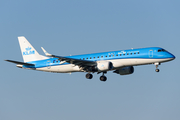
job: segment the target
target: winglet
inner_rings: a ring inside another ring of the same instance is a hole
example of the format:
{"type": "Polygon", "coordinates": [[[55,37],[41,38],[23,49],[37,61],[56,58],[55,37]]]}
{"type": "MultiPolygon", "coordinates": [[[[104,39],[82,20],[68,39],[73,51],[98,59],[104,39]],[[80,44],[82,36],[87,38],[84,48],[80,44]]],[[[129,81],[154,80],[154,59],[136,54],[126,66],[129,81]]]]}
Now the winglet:
{"type": "Polygon", "coordinates": [[[42,46],[41,48],[47,57],[48,56],[52,56],[52,54],[49,54],[42,46]]]}

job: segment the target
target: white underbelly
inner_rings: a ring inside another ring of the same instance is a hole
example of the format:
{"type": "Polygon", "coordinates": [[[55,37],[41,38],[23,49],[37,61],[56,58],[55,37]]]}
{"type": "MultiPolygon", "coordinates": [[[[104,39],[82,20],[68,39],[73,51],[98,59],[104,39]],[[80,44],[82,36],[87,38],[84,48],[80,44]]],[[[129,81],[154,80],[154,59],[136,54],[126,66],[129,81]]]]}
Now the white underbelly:
{"type": "Polygon", "coordinates": [[[50,72],[65,73],[75,72],[79,72],[80,71],[79,67],[72,64],[66,64],[68,65],[63,65],[51,66],[40,68],[36,68],[36,70],[50,72]]]}
{"type": "Polygon", "coordinates": [[[118,59],[114,60],[107,60],[113,63],[113,67],[116,68],[127,66],[132,66],[143,65],[150,64],[158,62],[160,63],[165,62],[171,60],[169,59],[118,59]]]}
{"type": "MultiPolygon", "coordinates": [[[[134,66],[141,65],[150,64],[158,62],[161,62],[159,63],[168,61],[171,59],[115,59],[113,60],[106,60],[112,62],[114,69],[127,66],[134,66]]],[[[65,73],[78,72],[82,72],[79,67],[80,66],[78,66],[71,64],[67,64],[65,65],[49,66],[40,68],[36,68],[36,70],[50,72],[65,73]]]]}

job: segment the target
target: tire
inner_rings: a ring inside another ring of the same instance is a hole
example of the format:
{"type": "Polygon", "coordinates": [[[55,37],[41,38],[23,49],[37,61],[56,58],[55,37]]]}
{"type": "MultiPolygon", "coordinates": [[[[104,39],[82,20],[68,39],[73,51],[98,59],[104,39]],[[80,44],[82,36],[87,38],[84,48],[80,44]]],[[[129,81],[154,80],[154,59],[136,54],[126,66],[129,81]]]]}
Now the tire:
{"type": "Polygon", "coordinates": [[[107,79],[107,77],[106,76],[102,76],[101,75],[100,80],[105,82],[107,79]]]}
{"type": "Polygon", "coordinates": [[[87,75],[86,73],[86,78],[88,79],[92,79],[93,77],[93,75],[88,73],[87,75]]]}
{"type": "Polygon", "coordinates": [[[158,72],[161,70],[157,69],[154,71],[158,72]]]}

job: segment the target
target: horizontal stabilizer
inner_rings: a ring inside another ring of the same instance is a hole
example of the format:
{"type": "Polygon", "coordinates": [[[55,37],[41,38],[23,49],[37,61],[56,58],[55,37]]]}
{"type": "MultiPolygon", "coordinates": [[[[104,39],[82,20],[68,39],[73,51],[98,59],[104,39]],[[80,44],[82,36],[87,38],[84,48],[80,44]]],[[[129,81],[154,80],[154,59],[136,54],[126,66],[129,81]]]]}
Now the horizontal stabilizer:
{"type": "Polygon", "coordinates": [[[4,60],[10,62],[17,64],[30,66],[34,66],[36,64],[33,64],[21,62],[10,60],[4,60]]]}

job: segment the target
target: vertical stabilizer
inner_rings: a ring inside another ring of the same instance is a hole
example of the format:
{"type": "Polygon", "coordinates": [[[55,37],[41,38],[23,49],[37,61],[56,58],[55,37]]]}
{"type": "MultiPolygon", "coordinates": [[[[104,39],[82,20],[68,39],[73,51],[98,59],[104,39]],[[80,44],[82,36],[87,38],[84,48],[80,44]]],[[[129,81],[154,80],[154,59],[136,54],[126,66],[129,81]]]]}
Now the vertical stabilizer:
{"type": "Polygon", "coordinates": [[[24,36],[20,36],[22,37],[18,37],[19,42],[21,50],[21,51],[23,58],[24,62],[27,62],[41,60],[49,58],[44,56],[43,56],[38,53],[34,48],[28,41],[24,36]]]}

